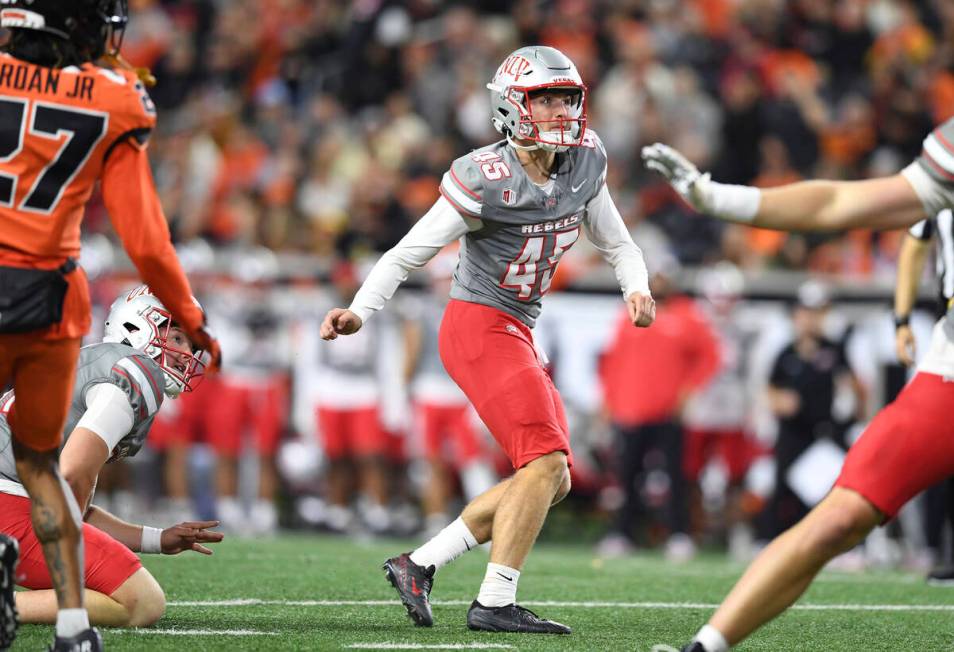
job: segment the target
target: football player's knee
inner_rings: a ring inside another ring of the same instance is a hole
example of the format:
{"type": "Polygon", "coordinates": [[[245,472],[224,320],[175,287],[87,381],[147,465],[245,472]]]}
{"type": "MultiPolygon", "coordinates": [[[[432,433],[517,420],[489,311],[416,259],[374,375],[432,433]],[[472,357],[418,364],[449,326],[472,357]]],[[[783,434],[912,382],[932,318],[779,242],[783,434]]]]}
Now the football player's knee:
{"type": "Polygon", "coordinates": [[[129,615],[129,621],[128,626],[137,627],[149,626],[155,623],[165,614],[166,602],[164,592],[157,582],[146,584],[138,591],[132,605],[128,605],[129,615]]]}
{"type": "Polygon", "coordinates": [[[25,479],[44,474],[52,474],[56,472],[57,450],[37,451],[13,439],[13,450],[18,476],[25,479]]]}
{"type": "Polygon", "coordinates": [[[816,520],[810,532],[806,542],[817,552],[838,554],[850,549],[860,542],[871,529],[871,525],[866,516],[859,510],[849,508],[837,510],[827,510],[823,517],[816,520]]]}
{"type": "Polygon", "coordinates": [[[571,488],[571,477],[568,467],[564,473],[560,486],[558,488],[551,505],[555,505],[564,499],[568,494],[571,488]]]}
{"type": "Polygon", "coordinates": [[[566,455],[561,451],[555,451],[537,458],[534,463],[538,472],[544,474],[553,481],[555,487],[562,483],[565,475],[568,469],[566,455]]]}

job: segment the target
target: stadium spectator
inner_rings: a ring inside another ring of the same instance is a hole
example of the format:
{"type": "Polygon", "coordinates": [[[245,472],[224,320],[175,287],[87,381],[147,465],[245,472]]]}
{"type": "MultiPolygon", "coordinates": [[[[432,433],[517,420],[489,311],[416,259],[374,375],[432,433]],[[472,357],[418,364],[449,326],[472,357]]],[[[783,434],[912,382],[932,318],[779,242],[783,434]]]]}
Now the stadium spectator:
{"type": "Polygon", "coordinates": [[[750,359],[760,324],[740,306],[745,280],[738,268],[725,260],[699,272],[694,283],[700,310],[710,325],[718,341],[720,365],[715,375],[692,395],[683,412],[685,435],[684,473],[690,486],[690,513],[705,520],[694,525],[704,532],[724,530],[728,537],[729,554],[736,558],[742,556],[750,538],[749,523],[756,503],[742,484],[751,464],[761,451],[751,432],[755,402],[751,385],[750,359]]]}
{"type": "Polygon", "coordinates": [[[834,412],[835,393],[839,383],[848,380],[852,389],[856,420],[863,420],[866,413],[866,389],[848,363],[843,341],[833,341],[825,336],[824,323],[831,302],[829,288],[819,281],[809,280],[798,289],[796,304],[791,312],[794,331],[793,341],[780,351],[774,361],[767,389],[770,409],[778,420],[778,431],[773,450],[776,470],[775,489],[759,519],[758,537],[767,541],[798,522],[813,506],[793,488],[789,473],[795,463],[819,440],[825,440],[846,448],[845,433],[850,423],[842,421],[834,412]]]}
{"type": "MultiPolygon", "coordinates": [[[[327,477],[329,510],[326,525],[334,532],[356,532],[362,524],[355,514],[358,497],[363,496],[369,504],[363,515],[365,523],[372,533],[385,534],[393,524],[388,506],[391,499],[388,455],[393,442],[382,424],[383,380],[381,322],[374,323],[358,337],[345,339],[340,347],[322,346],[313,320],[305,327],[310,330],[301,340],[295,364],[301,395],[312,407],[322,448],[328,462],[327,477]]],[[[361,284],[355,264],[341,259],[331,273],[333,293],[325,302],[334,305],[351,302],[361,284]]]]}
{"type": "Polygon", "coordinates": [[[678,267],[672,255],[661,250],[651,263],[650,289],[657,302],[656,321],[651,329],[632,329],[628,316],[622,313],[617,320],[613,335],[601,358],[600,375],[607,412],[616,436],[617,479],[624,493],[624,502],[615,514],[611,531],[598,547],[606,555],[620,554],[633,548],[634,529],[648,474],[647,462],[653,449],[662,454],[661,470],[665,475],[666,497],[662,520],[667,533],[666,556],[673,561],[686,561],[695,554],[695,546],[690,536],[687,481],[683,470],[685,441],[682,420],[683,412],[692,394],[711,380],[719,366],[719,345],[713,330],[694,302],[679,292],[677,283],[678,267]]]}

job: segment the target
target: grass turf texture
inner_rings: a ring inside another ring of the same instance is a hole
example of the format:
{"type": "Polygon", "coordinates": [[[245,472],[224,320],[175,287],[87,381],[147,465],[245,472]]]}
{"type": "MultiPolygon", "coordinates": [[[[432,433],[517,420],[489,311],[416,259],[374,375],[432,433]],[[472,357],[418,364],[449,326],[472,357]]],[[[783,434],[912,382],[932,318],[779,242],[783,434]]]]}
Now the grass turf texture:
{"type": "MultiPolygon", "coordinates": [[[[671,566],[651,552],[622,560],[595,560],[590,547],[541,544],[531,555],[520,580],[519,600],[542,616],[565,622],[575,630],[567,637],[469,632],[465,619],[467,606],[477,593],[487,559],[486,552],[474,551],[438,573],[433,594],[435,626],[429,629],[413,627],[379,567],[385,558],[413,547],[408,541],[390,541],[365,544],[338,538],[301,535],[259,540],[232,539],[215,547],[215,555],[145,556],[145,564],[164,588],[170,603],[164,618],[151,630],[102,630],[107,650],[353,650],[356,643],[429,646],[481,644],[485,649],[647,651],[656,643],[683,644],[701,625],[741,572],[743,567],[726,563],[722,557],[706,556],[684,566],[671,566]],[[249,604],[230,606],[186,606],[176,602],[237,600],[241,599],[272,601],[388,601],[384,604],[332,605],[249,604]],[[666,603],[651,607],[549,605],[545,602],[666,603]],[[212,632],[207,634],[174,634],[170,630],[212,632]],[[225,630],[240,630],[243,635],[225,634],[225,630]]],[[[954,649],[954,588],[928,587],[919,576],[892,572],[856,574],[824,572],[799,603],[803,605],[940,605],[942,610],[792,610],[757,633],[738,650],[892,651],[954,649]]],[[[42,650],[52,639],[53,627],[22,625],[13,650],[42,650]]]]}

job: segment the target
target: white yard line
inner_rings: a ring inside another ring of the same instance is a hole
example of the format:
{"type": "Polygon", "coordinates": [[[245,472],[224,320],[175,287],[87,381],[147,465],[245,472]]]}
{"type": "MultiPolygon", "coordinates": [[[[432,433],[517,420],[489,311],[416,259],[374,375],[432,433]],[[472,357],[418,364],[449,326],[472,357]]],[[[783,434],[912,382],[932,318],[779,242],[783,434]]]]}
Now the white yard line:
{"type": "Polygon", "coordinates": [[[513,649],[512,645],[498,644],[473,643],[419,644],[409,643],[357,643],[344,646],[345,648],[354,649],[377,649],[400,650],[414,650],[427,649],[444,650],[473,649],[513,649]]]}
{"type": "Polygon", "coordinates": [[[131,629],[110,629],[109,634],[118,633],[144,635],[164,635],[187,636],[276,636],[281,635],[281,632],[254,630],[217,630],[195,629],[172,629],[135,628],[131,629]]]}
{"type": "MultiPolygon", "coordinates": [[[[315,607],[368,606],[397,606],[401,604],[399,600],[264,600],[247,598],[243,599],[201,601],[171,601],[166,604],[170,607],[221,607],[266,606],[270,605],[315,607]]],[[[661,602],[541,601],[525,601],[520,604],[533,607],[586,608],[653,609],[714,609],[720,605],[713,603],[661,602]]],[[[791,609],[817,611],[900,611],[954,612],[954,604],[820,604],[796,604],[791,609]]],[[[436,606],[463,606],[472,604],[470,600],[442,600],[431,603],[436,606]]]]}

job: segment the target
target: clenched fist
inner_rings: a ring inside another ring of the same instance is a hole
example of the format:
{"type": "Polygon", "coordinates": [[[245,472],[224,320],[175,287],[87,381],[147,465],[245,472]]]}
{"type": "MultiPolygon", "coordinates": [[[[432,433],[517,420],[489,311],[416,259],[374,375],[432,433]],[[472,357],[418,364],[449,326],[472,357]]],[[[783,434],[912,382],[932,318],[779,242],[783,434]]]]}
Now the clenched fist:
{"type": "Polygon", "coordinates": [[[335,339],[340,335],[349,335],[358,331],[362,325],[362,320],[356,314],[349,310],[340,308],[333,308],[326,315],[320,327],[320,335],[323,340],[331,340],[335,339]]]}
{"type": "Polygon", "coordinates": [[[655,302],[650,295],[637,292],[633,292],[627,297],[626,302],[630,318],[634,326],[639,327],[648,327],[653,323],[656,313],[655,302]]]}

